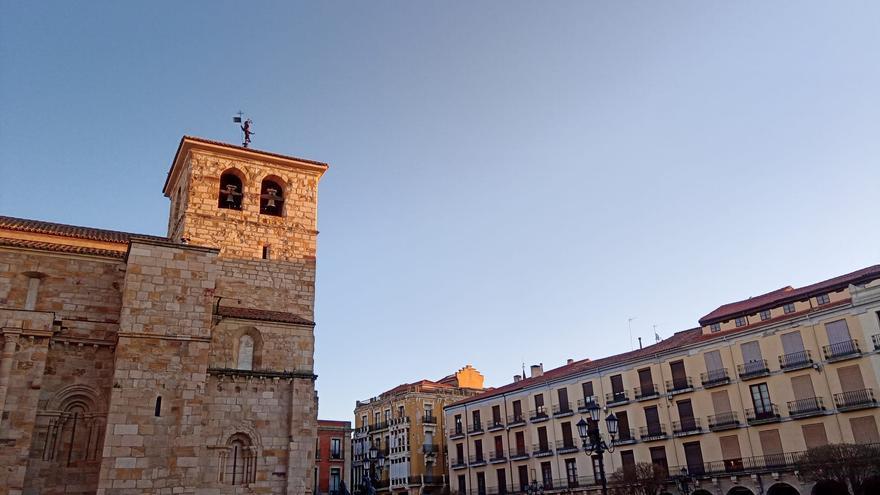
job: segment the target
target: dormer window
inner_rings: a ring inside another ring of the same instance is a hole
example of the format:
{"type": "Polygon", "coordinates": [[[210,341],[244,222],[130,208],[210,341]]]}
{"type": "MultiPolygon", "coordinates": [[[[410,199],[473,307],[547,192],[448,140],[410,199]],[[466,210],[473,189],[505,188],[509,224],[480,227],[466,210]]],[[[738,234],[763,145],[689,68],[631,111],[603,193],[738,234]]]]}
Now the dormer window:
{"type": "Polygon", "coordinates": [[[268,215],[281,216],[283,209],[283,189],[278,181],[268,179],[264,179],[261,186],[260,205],[260,213],[268,215]]]}
{"type": "Polygon", "coordinates": [[[828,294],[826,293],[827,294],[822,294],[817,296],[817,303],[820,305],[828,304],[830,302],[830,298],[828,294]]]}
{"type": "Polygon", "coordinates": [[[745,317],[739,317],[735,319],[735,323],[736,327],[741,327],[746,325],[747,323],[747,318],[745,317]]]}
{"type": "Polygon", "coordinates": [[[228,209],[241,210],[242,206],[243,192],[243,185],[242,181],[232,170],[222,173],[220,180],[220,186],[218,196],[218,208],[228,209]]]}
{"type": "Polygon", "coordinates": [[[768,320],[771,318],[771,314],[770,310],[765,310],[760,312],[760,319],[763,321],[768,320]]]}
{"type": "Polygon", "coordinates": [[[795,307],[794,303],[788,303],[783,306],[783,310],[785,314],[793,313],[795,311],[795,307]]]}
{"type": "Polygon", "coordinates": [[[711,324],[710,327],[711,332],[719,332],[720,330],[720,323],[713,323],[715,324],[711,324]]]}

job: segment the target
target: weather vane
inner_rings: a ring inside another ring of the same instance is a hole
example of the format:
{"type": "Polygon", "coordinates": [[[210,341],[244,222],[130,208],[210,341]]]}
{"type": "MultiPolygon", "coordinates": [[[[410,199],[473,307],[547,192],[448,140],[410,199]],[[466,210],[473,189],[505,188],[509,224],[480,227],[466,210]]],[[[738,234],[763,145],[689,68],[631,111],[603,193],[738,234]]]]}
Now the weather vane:
{"type": "Polygon", "coordinates": [[[253,122],[249,117],[243,121],[243,114],[240,110],[233,118],[233,122],[239,124],[244,136],[243,142],[242,146],[246,148],[251,142],[251,137],[254,133],[251,129],[253,122]]]}

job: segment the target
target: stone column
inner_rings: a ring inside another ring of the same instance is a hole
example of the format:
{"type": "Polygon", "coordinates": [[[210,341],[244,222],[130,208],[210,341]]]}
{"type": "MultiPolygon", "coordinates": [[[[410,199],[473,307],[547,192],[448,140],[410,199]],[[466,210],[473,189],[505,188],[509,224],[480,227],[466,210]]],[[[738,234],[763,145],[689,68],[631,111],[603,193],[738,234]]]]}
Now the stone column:
{"type": "Polygon", "coordinates": [[[8,390],[11,371],[16,347],[20,331],[8,329],[4,329],[2,336],[4,344],[3,346],[2,357],[0,357],[0,415],[4,411],[6,398],[8,390]]]}

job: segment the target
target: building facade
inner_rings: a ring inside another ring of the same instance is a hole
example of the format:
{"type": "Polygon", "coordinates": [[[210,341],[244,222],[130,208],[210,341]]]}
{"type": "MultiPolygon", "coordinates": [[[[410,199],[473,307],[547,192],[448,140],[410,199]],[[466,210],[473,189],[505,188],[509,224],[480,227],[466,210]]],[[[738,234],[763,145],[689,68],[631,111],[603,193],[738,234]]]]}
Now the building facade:
{"type": "Polygon", "coordinates": [[[303,494],[312,492],[317,408],[313,368],[317,188],[326,164],[189,137],[182,138],[163,189],[171,204],[166,238],[5,217],[0,218],[0,324],[4,349],[0,363],[0,494],[43,494],[244,493],[303,494]]]}
{"type": "Polygon", "coordinates": [[[319,420],[317,424],[317,441],[315,457],[315,495],[340,495],[344,488],[351,492],[351,437],[352,431],[351,422],[347,421],[319,420]]]}
{"type": "Polygon", "coordinates": [[[366,479],[365,464],[370,448],[374,446],[384,463],[383,469],[373,468],[372,483],[379,492],[412,494],[437,493],[446,488],[447,449],[445,445],[443,407],[456,401],[475,395],[483,390],[483,376],[469,364],[453,374],[436,381],[426,380],[401,385],[365,401],[357,401],[355,409],[355,429],[352,444],[353,460],[352,491],[363,493],[366,479]]]}
{"type": "MultiPolygon", "coordinates": [[[[700,327],[683,331],[650,347],[602,359],[578,361],[546,372],[535,365],[529,377],[515,377],[514,382],[445,407],[449,450],[449,475],[452,491],[477,495],[522,492],[533,481],[546,490],[588,491],[597,489],[597,457],[584,454],[576,425],[593,403],[618,417],[620,430],[611,453],[604,456],[606,473],[633,468],[636,463],[651,463],[674,478],[684,467],[694,480],[695,494],[810,494],[810,483],[798,477],[796,463],[800,452],[829,443],[877,443],[880,412],[876,396],[880,374],[880,264],[803,288],[786,288],[718,308],[700,320],[700,327]]],[[[604,423],[601,432],[609,440],[604,423]]]]}

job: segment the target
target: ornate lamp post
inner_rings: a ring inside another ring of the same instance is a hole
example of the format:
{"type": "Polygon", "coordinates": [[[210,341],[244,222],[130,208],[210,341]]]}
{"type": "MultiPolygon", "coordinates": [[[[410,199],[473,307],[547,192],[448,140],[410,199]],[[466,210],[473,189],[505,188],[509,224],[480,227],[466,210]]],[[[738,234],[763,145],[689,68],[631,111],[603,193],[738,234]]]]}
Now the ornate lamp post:
{"type": "Polygon", "coordinates": [[[582,418],[577,424],[579,435],[582,440],[584,452],[588,455],[597,454],[599,462],[599,476],[601,480],[602,490],[603,495],[607,495],[607,483],[605,474],[603,454],[606,452],[613,452],[614,448],[613,444],[618,432],[618,418],[612,413],[605,418],[607,428],[611,441],[611,445],[607,444],[602,437],[599,428],[600,410],[599,406],[594,403],[589,407],[590,421],[586,421],[582,418]]]}
{"type": "Polygon", "coordinates": [[[690,483],[694,480],[689,476],[686,466],[681,468],[680,475],[676,477],[679,490],[682,495],[690,495],[690,483]]]}
{"type": "Polygon", "coordinates": [[[364,484],[367,493],[375,493],[376,489],[375,482],[379,480],[384,464],[385,459],[384,456],[379,456],[378,449],[372,444],[368,452],[367,460],[365,462],[365,473],[364,484]],[[374,475],[373,469],[378,467],[377,471],[378,473],[374,475]]]}
{"type": "Polygon", "coordinates": [[[539,485],[536,478],[535,469],[531,469],[532,481],[527,485],[526,490],[527,495],[544,495],[544,489],[543,484],[539,485]]]}

